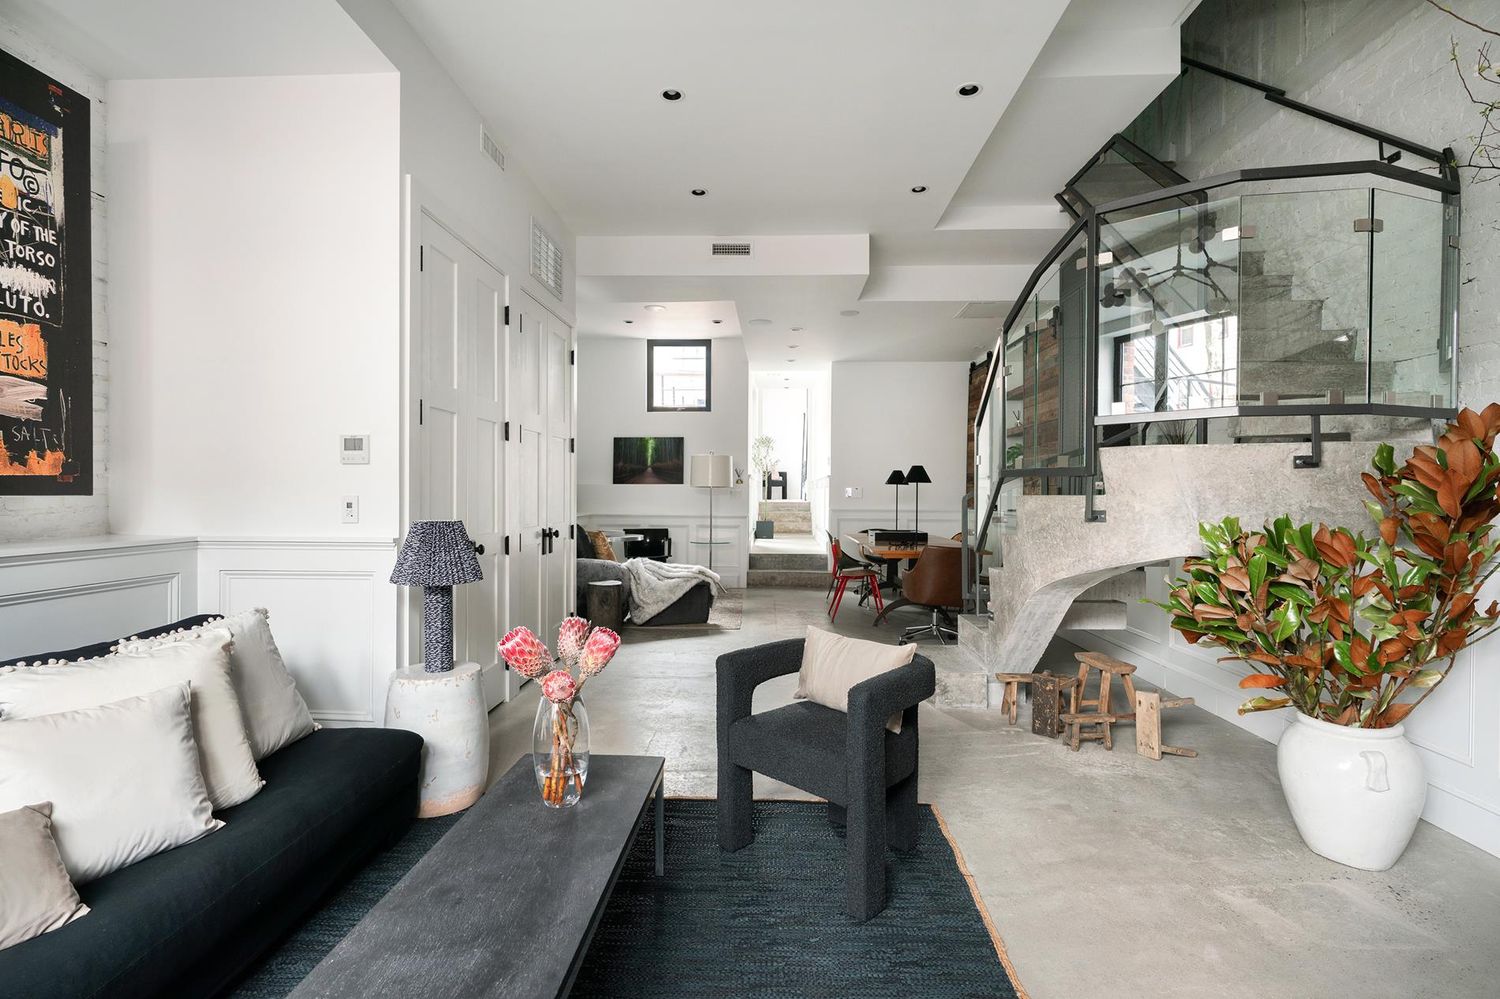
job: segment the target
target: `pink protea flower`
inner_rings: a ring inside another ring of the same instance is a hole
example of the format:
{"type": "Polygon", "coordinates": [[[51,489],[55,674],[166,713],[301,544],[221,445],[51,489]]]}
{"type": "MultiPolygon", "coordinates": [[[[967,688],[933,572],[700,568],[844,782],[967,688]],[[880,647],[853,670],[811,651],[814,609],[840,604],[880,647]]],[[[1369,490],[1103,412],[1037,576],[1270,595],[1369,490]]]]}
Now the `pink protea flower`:
{"type": "Polygon", "coordinates": [[[619,635],[611,629],[600,627],[593,630],[584,645],[579,660],[579,669],[581,676],[585,678],[593,676],[602,670],[612,658],[616,652],[621,640],[619,635]]]}
{"type": "Polygon", "coordinates": [[[507,664],[518,673],[528,678],[535,678],[542,675],[551,667],[553,660],[551,653],[535,634],[525,627],[521,626],[510,630],[497,645],[498,650],[507,664]]]}
{"type": "Polygon", "coordinates": [[[574,679],[566,669],[555,669],[545,675],[541,681],[541,689],[544,697],[555,703],[567,702],[573,698],[577,689],[574,679]]]}
{"type": "Polygon", "coordinates": [[[577,664],[590,630],[590,625],[587,620],[576,616],[571,616],[564,619],[559,628],[557,641],[559,658],[571,668],[577,664]]]}

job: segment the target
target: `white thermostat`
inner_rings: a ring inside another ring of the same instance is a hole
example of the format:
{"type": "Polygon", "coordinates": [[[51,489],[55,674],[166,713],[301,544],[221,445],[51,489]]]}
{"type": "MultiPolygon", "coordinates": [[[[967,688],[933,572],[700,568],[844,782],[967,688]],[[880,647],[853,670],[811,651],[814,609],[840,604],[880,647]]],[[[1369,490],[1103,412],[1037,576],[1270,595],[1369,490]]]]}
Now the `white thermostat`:
{"type": "Polygon", "coordinates": [[[341,435],[340,456],[342,464],[368,464],[370,460],[369,455],[369,447],[370,439],[369,435],[341,435]]]}

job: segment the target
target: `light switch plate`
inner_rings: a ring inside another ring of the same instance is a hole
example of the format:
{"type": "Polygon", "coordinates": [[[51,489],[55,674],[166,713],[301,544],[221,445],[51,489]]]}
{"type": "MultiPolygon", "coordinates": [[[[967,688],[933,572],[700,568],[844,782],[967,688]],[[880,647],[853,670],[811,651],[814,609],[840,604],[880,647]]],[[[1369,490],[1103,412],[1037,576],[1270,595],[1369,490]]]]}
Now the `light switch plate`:
{"type": "Polygon", "coordinates": [[[862,487],[855,486],[844,488],[844,497],[847,498],[857,499],[862,498],[862,487]]]}
{"type": "Polygon", "coordinates": [[[341,523],[346,524],[357,524],[359,520],[359,497],[355,495],[342,497],[341,512],[341,523]]]}

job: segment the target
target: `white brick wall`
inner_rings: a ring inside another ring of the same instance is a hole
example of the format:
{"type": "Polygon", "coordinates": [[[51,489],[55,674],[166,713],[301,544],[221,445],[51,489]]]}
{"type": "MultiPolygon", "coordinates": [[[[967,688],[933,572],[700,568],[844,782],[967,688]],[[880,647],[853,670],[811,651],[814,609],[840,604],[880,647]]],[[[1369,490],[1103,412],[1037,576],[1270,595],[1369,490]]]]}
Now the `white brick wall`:
{"type": "Polygon", "coordinates": [[[0,496],[0,541],[104,534],[108,529],[108,465],[109,443],[108,392],[109,388],[105,203],[106,112],[103,80],[92,71],[7,22],[0,19],[0,47],[89,98],[92,103],[91,134],[91,162],[93,281],[93,346],[94,494],[90,496],[0,496]]]}
{"type": "MultiPolygon", "coordinates": [[[[1204,0],[1184,27],[1184,53],[1285,89],[1294,98],[1432,147],[1452,146],[1462,161],[1480,124],[1449,59],[1453,42],[1470,68],[1483,35],[1417,0],[1334,0],[1313,4],[1293,0],[1204,0]]],[[[1190,70],[1126,131],[1152,153],[1174,161],[1187,177],[1205,177],[1239,168],[1376,157],[1375,142],[1266,102],[1254,91],[1190,70]]],[[[1500,396],[1500,178],[1477,184],[1474,173],[1463,172],[1460,316],[1460,402],[1479,408],[1500,396]]],[[[1377,238],[1377,254],[1395,255],[1398,247],[1377,238]]],[[[1399,165],[1421,169],[1427,162],[1407,154],[1399,165]]],[[[1469,9],[1480,21],[1486,20],[1481,3],[1469,9]]],[[[1401,315],[1394,303],[1384,311],[1388,319],[1401,315]]],[[[1334,320],[1345,304],[1335,299],[1331,303],[1334,320]]],[[[1487,25],[1500,29],[1500,12],[1487,25]]]]}

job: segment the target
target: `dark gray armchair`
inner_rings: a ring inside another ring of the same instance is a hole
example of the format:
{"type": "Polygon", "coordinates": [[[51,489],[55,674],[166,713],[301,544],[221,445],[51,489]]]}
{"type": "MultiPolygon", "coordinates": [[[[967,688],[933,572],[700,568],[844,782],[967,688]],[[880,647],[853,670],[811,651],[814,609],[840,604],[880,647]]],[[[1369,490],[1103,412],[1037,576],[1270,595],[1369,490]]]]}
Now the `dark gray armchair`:
{"type": "Polygon", "coordinates": [[[910,663],[860,683],[850,689],[847,714],[805,700],[759,714],[751,714],[752,696],[756,686],[774,677],[797,672],[801,667],[804,639],[780,641],[721,655],[717,661],[718,813],[720,848],[733,852],[748,846],[754,839],[752,773],[759,772],[827,799],[831,823],[847,825],[848,870],[845,911],[861,923],[882,911],[886,905],[885,856],[887,845],[906,852],[915,847],[917,830],[918,704],[935,693],[934,664],[918,654],[910,663]],[[888,716],[902,713],[901,733],[893,734],[885,728],[888,716]]]}

